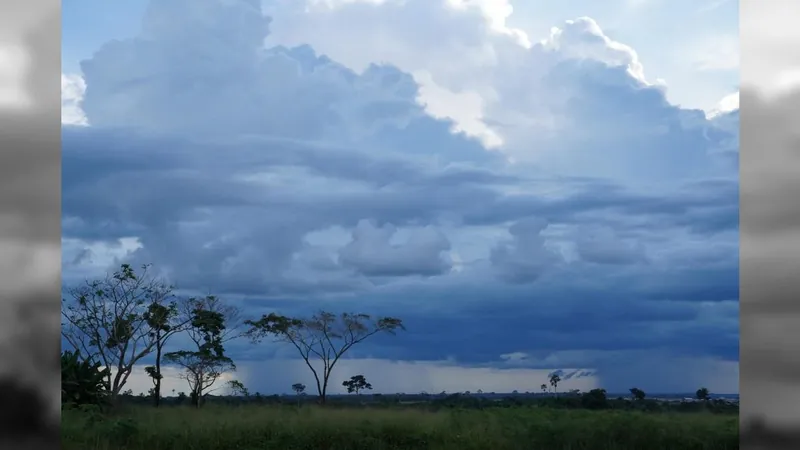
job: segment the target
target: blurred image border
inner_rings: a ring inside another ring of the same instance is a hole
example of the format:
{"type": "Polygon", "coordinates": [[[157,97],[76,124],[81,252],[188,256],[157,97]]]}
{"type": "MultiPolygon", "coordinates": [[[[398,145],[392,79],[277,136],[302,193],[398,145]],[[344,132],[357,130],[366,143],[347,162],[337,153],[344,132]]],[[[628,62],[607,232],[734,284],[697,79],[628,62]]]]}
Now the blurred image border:
{"type": "Polygon", "coordinates": [[[0,87],[7,94],[0,106],[0,272],[3,301],[0,307],[0,316],[4,321],[0,335],[0,347],[3,351],[2,390],[5,405],[14,404],[14,409],[3,412],[0,448],[50,448],[57,445],[60,420],[60,389],[61,221],[61,102],[60,98],[61,44],[61,2],[57,0],[4,0],[0,5],[0,47],[8,57],[2,61],[0,87]],[[39,419],[33,424],[32,416],[39,419]]]}
{"type": "Polygon", "coordinates": [[[800,34],[782,28],[786,17],[795,17],[800,8],[782,0],[737,0],[740,10],[740,237],[740,434],[742,448],[798,448],[800,433],[794,418],[800,417],[800,403],[790,407],[788,386],[800,387],[800,341],[792,339],[778,330],[800,329],[800,303],[793,299],[800,286],[800,204],[790,199],[800,198],[800,185],[796,181],[800,172],[800,158],[792,162],[792,126],[786,126],[800,116],[800,108],[789,104],[800,101],[800,76],[795,83],[787,83],[787,74],[800,70],[800,52],[792,49],[793,40],[800,40],[800,34]]]}

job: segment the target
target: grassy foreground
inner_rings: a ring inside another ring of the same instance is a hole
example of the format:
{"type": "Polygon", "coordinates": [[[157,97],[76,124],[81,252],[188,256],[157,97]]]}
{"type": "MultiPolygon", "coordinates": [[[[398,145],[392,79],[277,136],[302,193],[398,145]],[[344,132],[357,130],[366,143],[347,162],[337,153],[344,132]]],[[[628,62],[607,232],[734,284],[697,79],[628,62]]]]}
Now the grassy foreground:
{"type": "Polygon", "coordinates": [[[350,450],[411,449],[496,450],[514,449],[535,450],[584,449],[646,450],[739,449],[738,417],[734,415],[718,415],[707,413],[653,414],[625,411],[595,411],[521,407],[474,410],[453,409],[430,412],[418,409],[323,409],[318,407],[258,406],[229,406],[209,405],[199,410],[183,407],[151,408],[140,406],[109,416],[74,410],[64,411],[62,418],[62,448],[66,450],[233,450],[281,449],[350,450]]]}

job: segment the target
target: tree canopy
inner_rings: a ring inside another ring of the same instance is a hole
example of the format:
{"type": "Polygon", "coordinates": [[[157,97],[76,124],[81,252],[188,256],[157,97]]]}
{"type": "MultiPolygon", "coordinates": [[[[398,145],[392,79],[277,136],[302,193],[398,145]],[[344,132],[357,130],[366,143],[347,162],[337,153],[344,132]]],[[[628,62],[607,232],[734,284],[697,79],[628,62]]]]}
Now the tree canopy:
{"type": "Polygon", "coordinates": [[[294,318],[271,313],[258,320],[245,322],[249,327],[247,334],[255,344],[270,336],[279,341],[289,343],[296,349],[315,378],[318,395],[321,403],[326,403],[327,390],[332,370],[343,355],[354,346],[379,333],[394,335],[399,330],[405,330],[401,319],[390,317],[382,317],[375,319],[366,314],[344,313],[338,315],[324,311],[320,311],[308,318],[294,318]],[[311,360],[319,360],[321,367],[315,368],[311,360]]]}

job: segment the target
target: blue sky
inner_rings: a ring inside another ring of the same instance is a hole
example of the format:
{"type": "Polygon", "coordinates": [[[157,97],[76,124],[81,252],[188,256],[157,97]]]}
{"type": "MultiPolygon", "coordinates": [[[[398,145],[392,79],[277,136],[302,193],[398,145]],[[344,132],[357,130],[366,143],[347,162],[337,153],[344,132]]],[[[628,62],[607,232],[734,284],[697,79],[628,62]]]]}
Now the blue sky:
{"type": "MultiPolygon", "coordinates": [[[[400,316],[410,331],[392,339],[377,339],[356,349],[337,371],[339,378],[362,372],[383,392],[536,390],[551,370],[593,373],[564,381],[562,389],[602,386],[617,392],[636,385],[650,392],[692,391],[703,384],[714,392],[738,392],[738,99],[737,2],[648,0],[541,2],[430,0],[267,1],[177,0],[118,4],[85,0],[63,5],[63,280],[67,284],[102,273],[122,261],[153,264],[186,292],[212,292],[240,305],[252,316],[271,311],[298,315],[321,308],[400,316]]],[[[289,349],[272,345],[253,347],[243,342],[231,346],[240,378],[255,392],[287,392],[292,382],[311,380],[289,349]]],[[[137,374],[133,388],[147,389],[149,381],[137,374]]]]}

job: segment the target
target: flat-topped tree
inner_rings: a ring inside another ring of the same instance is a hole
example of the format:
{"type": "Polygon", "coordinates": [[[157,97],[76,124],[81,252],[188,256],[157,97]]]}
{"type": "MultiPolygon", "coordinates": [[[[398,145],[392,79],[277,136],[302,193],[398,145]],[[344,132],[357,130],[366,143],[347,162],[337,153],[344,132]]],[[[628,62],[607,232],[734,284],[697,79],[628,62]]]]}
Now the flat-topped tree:
{"type": "Polygon", "coordinates": [[[350,379],[343,382],[342,385],[346,388],[348,393],[356,393],[356,395],[360,395],[360,391],[365,390],[372,390],[372,385],[367,381],[363,375],[354,375],[350,379]]]}
{"type": "Polygon", "coordinates": [[[292,385],[292,390],[294,390],[297,396],[298,406],[299,407],[301,403],[300,400],[301,394],[302,396],[305,391],[306,387],[304,384],[300,383],[296,383],[292,385]]]}
{"type": "Polygon", "coordinates": [[[255,344],[268,336],[274,336],[278,341],[292,344],[315,377],[319,399],[323,405],[326,401],[328,384],[332,370],[341,357],[352,347],[378,333],[396,334],[397,330],[405,329],[400,319],[388,317],[374,319],[366,314],[343,313],[339,315],[324,311],[320,311],[309,318],[292,318],[271,313],[256,321],[245,321],[250,328],[246,333],[255,344]],[[312,365],[311,359],[319,360],[322,366],[320,371],[312,365]]]}
{"type": "Polygon", "coordinates": [[[306,387],[304,384],[300,383],[296,383],[292,385],[292,390],[295,391],[298,396],[302,394],[305,391],[306,387]]]}

